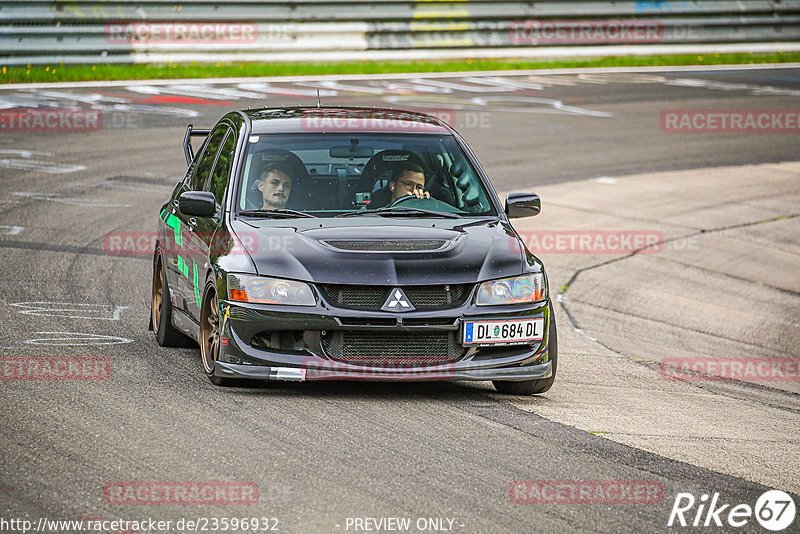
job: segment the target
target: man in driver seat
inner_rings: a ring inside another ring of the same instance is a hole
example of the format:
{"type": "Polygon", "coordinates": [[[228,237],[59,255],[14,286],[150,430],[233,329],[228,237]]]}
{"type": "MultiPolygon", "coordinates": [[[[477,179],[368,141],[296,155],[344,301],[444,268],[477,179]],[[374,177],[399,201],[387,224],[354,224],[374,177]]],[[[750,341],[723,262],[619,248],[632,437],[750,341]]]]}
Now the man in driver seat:
{"type": "Polygon", "coordinates": [[[263,204],[261,209],[265,210],[284,209],[290,193],[293,180],[288,168],[282,165],[274,163],[268,163],[261,171],[258,183],[258,189],[262,194],[262,200],[263,204]]]}
{"type": "Polygon", "coordinates": [[[389,181],[390,199],[387,205],[391,205],[399,199],[410,195],[414,195],[418,198],[431,198],[429,191],[424,191],[425,181],[425,177],[423,169],[414,163],[409,162],[405,162],[393,172],[393,178],[389,181]]]}

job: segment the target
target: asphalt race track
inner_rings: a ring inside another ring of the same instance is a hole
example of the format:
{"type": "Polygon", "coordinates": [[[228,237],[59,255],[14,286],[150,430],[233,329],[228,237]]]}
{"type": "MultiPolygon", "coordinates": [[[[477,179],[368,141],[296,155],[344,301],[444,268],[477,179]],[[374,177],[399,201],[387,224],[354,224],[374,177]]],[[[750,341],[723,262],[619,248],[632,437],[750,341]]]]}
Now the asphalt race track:
{"type": "MultiPolygon", "coordinates": [[[[117,83],[101,85],[0,87],[0,273],[2,277],[0,414],[0,520],[28,520],[45,532],[89,532],[86,526],[49,527],[39,520],[172,520],[169,532],[204,530],[175,527],[180,519],[198,521],[211,533],[214,518],[268,518],[264,525],[282,532],[648,532],[692,530],[667,524],[678,494],[692,494],[698,502],[685,517],[694,522],[699,503],[716,494],[721,505],[753,507],[767,489],[786,491],[800,507],[800,166],[800,65],[782,67],[504,74],[188,82],[117,83]],[[315,105],[317,89],[324,104],[406,107],[434,112],[451,122],[470,144],[500,193],[527,190],[542,195],[543,215],[518,222],[533,252],[545,260],[559,328],[559,373],[552,391],[540,397],[502,397],[487,383],[270,383],[235,389],[215,387],[204,377],[197,348],[160,349],[148,329],[152,263],[146,247],[115,249],[108,235],[150,235],[160,206],[186,168],[181,144],[187,124],[208,128],[227,111],[250,106],[315,105]],[[233,485],[233,501],[250,491],[248,502],[133,504],[116,499],[114,490],[142,482],[233,485]],[[8,367],[21,358],[52,356],[109,359],[111,373],[96,380],[17,380],[8,367]],[[676,358],[692,361],[709,358],[784,365],[784,375],[715,380],[669,376],[664,363],[676,358]],[[659,237],[655,251],[552,249],[543,238],[546,233],[638,232],[659,237]],[[704,132],[682,130],[670,119],[695,110],[784,112],[778,121],[727,130],[704,123],[704,132]],[[597,489],[636,485],[657,490],[652,499],[570,496],[564,481],[597,489]],[[65,114],[54,133],[37,131],[35,119],[12,123],[8,110],[23,108],[65,114]],[[407,530],[389,518],[408,518],[407,530]]],[[[697,531],[767,532],[752,515],[744,527],[695,527],[697,531]]],[[[0,523],[0,532],[21,532],[12,526],[0,523]]],[[[126,531],[159,531],[145,524],[126,531]]],[[[798,531],[798,518],[785,531],[798,531]]]]}

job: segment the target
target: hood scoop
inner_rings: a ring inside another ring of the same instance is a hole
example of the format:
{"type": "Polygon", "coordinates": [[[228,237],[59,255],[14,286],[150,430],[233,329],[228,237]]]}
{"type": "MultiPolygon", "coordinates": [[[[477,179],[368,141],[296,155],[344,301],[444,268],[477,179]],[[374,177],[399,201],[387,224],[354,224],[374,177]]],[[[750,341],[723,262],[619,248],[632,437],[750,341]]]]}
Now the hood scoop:
{"type": "Polygon", "coordinates": [[[383,239],[359,240],[330,239],[326,240],[320,240],[320,243],[332,248],[343,251],[352,252],[424,252],[441,251],[452,246],[453,242],[449,240],[437,239],[383,239]]]}

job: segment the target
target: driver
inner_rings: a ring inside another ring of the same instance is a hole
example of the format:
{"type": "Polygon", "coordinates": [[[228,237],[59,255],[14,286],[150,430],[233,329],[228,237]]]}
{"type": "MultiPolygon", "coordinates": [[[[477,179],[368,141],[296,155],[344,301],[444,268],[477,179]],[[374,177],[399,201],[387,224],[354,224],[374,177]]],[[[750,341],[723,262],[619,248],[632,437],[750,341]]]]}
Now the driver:
{"type": "Polygon", "coordinates": [[[391,196],[388,205],[391,205],[399,199],[410,195],[414,195],[418,198],[431,198],[429,191],[424,191],[425,181],[425,177],[423,169],[415,163],[406,162],[393,172],[393,177],[389,183],[389,187],[391,196]]]}
{"type": "Polygon", "coordinates": [[[261,209],[265,210],[284,209],[290,193],[293,180],[288,168],[282,165],[274,163],[269,163],[261,172],[257,187],[262,194],[262,200],[263,204],[261,209]]]}

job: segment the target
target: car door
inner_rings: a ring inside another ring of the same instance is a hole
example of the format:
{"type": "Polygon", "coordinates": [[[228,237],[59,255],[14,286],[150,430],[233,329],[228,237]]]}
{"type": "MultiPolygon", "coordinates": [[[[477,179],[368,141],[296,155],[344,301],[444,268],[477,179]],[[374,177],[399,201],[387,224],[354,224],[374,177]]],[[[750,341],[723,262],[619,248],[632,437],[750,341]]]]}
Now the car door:
{"type": "Polygon", "coordinates": [[[186,255],[183,246],[183,227],[178,209],[179,198],[182,193],[190,189],[189,184],[193,177],[199,161],[204,151],[208,138],[206,138],[193,159],[183,178],[174,189],[169,202],[164,207],[160,217],[164,224],[163,233],[160,232],[165,269],[172,305],[175,310],[185,311],[183,292],[183,271],[178,268],[183,266],[182,258],[186,255]]]}
{"type": "Polygon", "coordinates": [[[194,217],[188,228],[194,246],[191,251],[192,266],[191,295],[189,299],[188,310],[191,316],[199,322],[200,318],[200,308],[205,282],[205,275],[210,255],[219,254],[222,243],[215,243],[215,236],[223,220],[224,204],[225,195],[228,188],[236,144],[236,136],[234,130],[228,129],[208,179],[203,186],[203,191],[214,193],[216,208],[215,215],[211,217],[194,217]]]}
{"type": "MultiPolygon", "coordinates": [[[[202,287],[201,274],[205,250],[204,243],[201,237],[203,230],[200,218],[182,213],[176,209],[175,215],[180,226],[181,244],[175,256],[175,264],[177,272],[177,290],[179,298],[176,307],[198,321],[202,287]]],[[[202,153],[188,180],[184,184],[183,190],[179,194],[188,191],[204,191],[208,183],[220,148],[230,128],[227,124],[220,124],[213,129],[202,153]]]]}

